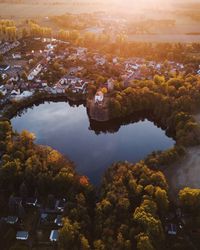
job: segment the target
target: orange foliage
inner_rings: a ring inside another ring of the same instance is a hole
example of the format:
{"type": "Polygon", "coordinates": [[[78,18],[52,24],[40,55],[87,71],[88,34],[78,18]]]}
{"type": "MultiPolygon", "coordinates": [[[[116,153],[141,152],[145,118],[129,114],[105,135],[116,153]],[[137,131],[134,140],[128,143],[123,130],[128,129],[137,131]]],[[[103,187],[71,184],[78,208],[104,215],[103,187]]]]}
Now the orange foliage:
{"type": "Polygon", "coordinates": [[[89,181],[87,177],[85,176],[81,176],[79,180],[80,184],[84,186],[85,186],[89,185],[89,181]]]}

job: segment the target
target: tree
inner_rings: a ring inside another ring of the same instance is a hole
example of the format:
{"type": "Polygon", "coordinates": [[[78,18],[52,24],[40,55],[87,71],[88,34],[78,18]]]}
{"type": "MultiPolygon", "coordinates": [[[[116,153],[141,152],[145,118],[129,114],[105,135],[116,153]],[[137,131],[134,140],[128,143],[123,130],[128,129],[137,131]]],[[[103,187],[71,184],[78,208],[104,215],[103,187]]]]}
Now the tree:
{"type": "Polygon", "coordinates": [[[84,236],[80,234],[80,225],[76,222],[71,222],[66,216],[63,221],[63,227],[60,229],[59,234],[59,244],[61,248],[62,249],[71,250],[73,246],[74,249],[81,249],[80,246],[84,247],[83,250],[89,249],[89,246],[88,241],[84,236]]]}
{"type": "Polygon", "coordinates": [[[24,181],[20,186],[20,196],[24,199],[26,199],[28,195],[28,190],[26,185],[24,181]]]}
{"type": "Polygon", "coordinates": [[[106,248],[102,240],[97,240],[95,241],[94,242],[94,249],[97,250],[105,250],[106,248]]]}
{"type": "Polygon", "coordinates": [[[88,241],[85,236],[81,235],[80,237],[81,245],[81,250],[89,250],[90,248],[89,242],[88,241]]]}
{"type": "Polygon", "coordinates": [[[136,237],[137,241],[137,250],[155,250],[155,249],[151,243],[151,242],[148,235],[144,234],[140,233],[142,234],[140,234],[136,237]]]}
{"type": "Polygon", "coordinates": [[[164,214],[167,212],[169,201],[168,202],[167,192],[159,187],[156,187],[155,196],[156,201],[161,213],[164,214]]]}
{"type": "Polygon", "coordinates": [[[24,130],[23,130],[20,135],[20,138],[23,145],[27,147],[31,147],[32,146],[34,141],[36,138],[35,134],[33,133],[28,132],[30,131],[24,130]]]}
{"type": "Polygon", "coordinates": [[[181,206],[185,209],[195,213],[198,213],[200,209],[200,189],[194,189],[187,187],[181,190],[180,190],[179,194],[179,198],[181,206]]]}
{"type": "MultiPolygon", "coordinates": [[[[2,54],[0,54],[0,63],[3,63],[4,62],[4,58],[2,54]]],[[[0,79],[1,82],[1,78],[0,79]]],[[[1,74],[0,76],[1,77],[1,74]]]]}
{"type": "Polygon", "coordinates": [[[28,32],[26,28],[23,28],[22,31],[22,37],[25,38],[28,36],[28,32]]]}

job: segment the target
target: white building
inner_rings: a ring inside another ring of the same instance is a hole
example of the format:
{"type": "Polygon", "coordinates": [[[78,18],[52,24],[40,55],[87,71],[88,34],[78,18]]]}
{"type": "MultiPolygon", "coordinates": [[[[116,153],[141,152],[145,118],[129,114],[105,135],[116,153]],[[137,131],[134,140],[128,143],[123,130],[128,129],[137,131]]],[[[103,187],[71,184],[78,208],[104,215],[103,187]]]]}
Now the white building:
{"type": "Polygon", "coordinates": [[[7,90],[4,85],[1,85],[0,88],[0,94],[1,92],[4,96],[5,95],[7,94],[7,90]]]}
{"type": "Polygon", "coordinates": [[[19,90],[14,93],[13,90],[11,93],[12,93],[13,92],[13,95],[11,94],[12,96],[13,98],[12,99],[16,101],[17,101],[30,97],[35,93],[30,91],[25,91],[20,94],[20,91],[19,90]]]}
{"type": "Polygon", "coordinates": [[[12,55],[13,59],[21,59],[22,58],[20,53],[13,53],[12,55]]]}
{"type": "Polygon", "coordinates": [[[20,90],[19,89],[17,90],[12,90],[11,93],[11,97],[13,97],[19,95],[20,95],[20,90]]]}
{"type": "Polygon", "coordinates": [[[102,91],[98,91],[95,96],[95,103],[98,103],[103,102],[104,96],[103,92],[102,91]]]}
{"type": "Polygon", "coordinates": [[[42,65],[40,64],[38,64],[35,69],[32,70],[34,71],[30,71],[32,72],[28,75],[27,79],[28,77],[28,81],[29,79],[30,81],[34,79],[41,71],[42,69],[42,65]]]}

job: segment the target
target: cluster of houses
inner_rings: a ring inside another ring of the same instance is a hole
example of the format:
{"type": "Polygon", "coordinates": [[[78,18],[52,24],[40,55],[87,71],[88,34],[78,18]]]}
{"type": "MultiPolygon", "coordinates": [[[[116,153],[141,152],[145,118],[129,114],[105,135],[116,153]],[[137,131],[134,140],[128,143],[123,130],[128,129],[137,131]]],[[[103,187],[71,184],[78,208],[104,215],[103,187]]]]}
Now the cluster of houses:
{"type": "Polygon", "coordinates": [[[10,230],[14,231],[15,235],[15,240],[29,246],[34,243],[40,245],[44,244],[47,245],[55,244],[58,240],[59,234],[59,230],[63,225],[64,210],[67,203],[66,198],[55,199],[53,195],[49,195],[47,201],[44,205],[40,203],[36,197],[20,197],[12,195],[11,196],[8,203],[9,209],[8,215],[0,218],[0,232],[4,232],[5,235],[10,230]],[[30,223],[28,216],[30,212],[35,215],[30,223]]]}
{"type": "Polygon", "coordinates": [[[69,89],[74,93],[78,93],[85,94],[87,89],[88,83],[88,82],[84,80],[77,77],[71,76],[66,76],[62,78],[61,78],[59,82],[55,85],[56,88],[61,87],[59,88],[64,88],[65,90],[69,89]]]}
{"type": "Polygon", "coordinates": [[[88,61],[87,60],[87,48],[82,47],[78,47],[73,49],[75,50],[69,54],[68,55],[67,60],[69,61],[73,61],[80,60],[84,62],[88,61]]]}
{"type": "Polygon", "coordinates": [[[95,54],[93,57],[94,60],[97,66],[101,66],[105,65],[105,64],[107,61],[105,57],[100,55],[96,53],[95,54]]]}
{"type": "Polygon", "coordinates": [[[169,74],[174,75],[179,72],[185,72],[185,68],[183,64],[169,61],[170,62],[163,63],[152,61],[147,61],[143,59],[139,58],[135,58],[127,60],[124,63],[124,69],[122,72],[122,77],[124,81],[128,81],[138,79],[138,80],[149,79],[153,79],[154,74],[159,74],[163,75],[167,78],[171,75],[169,74]]]}
{"type": "MultiPolygon", "coordinates": [[[[139,58],[134,58],[123,61],[116,57],[114,57],[110,60],[105,56],[98,53],[88,53],[87,48],[70,46],[65,48],[64,51],[59,51],[59,47],[57,45],[63,41],[50,38],[45,38],[42,40],[45,44],[45,49],[39,51],[37,55],[33,50],[31,54],[33,58],[38,56],[38,62],[29,72],[27,76],[27,80],[22,79],[18,73],[16,77],[10,76],[10,78],[5,85],[0,83],[0,93],[4,96],[6,100],[13,100],[17,101],[32,96],[36,92],[45,92],[51,94],[65,94],[68,90],[75,94],[86,94],[89,80],[85,80],[85,74],[87,71],[84,61],[90,63],[94,69],[101,72],[107,74],[107,68],[112,67],[120,73],[124,86],[129,86],[132,80],[153,79],[154,74],[161,74],[169,78],[169,73],[174,74],[185,71],[185,67],[182,63],[168,62],[159,63],[154,61],[149,61],[139,58]],[[50,82],[42,76],[48,73],[54,75],[51,71],[52,67],[48,66],[58,62],[58,64],[66,74],[58,80],[50,82]]],[[[94,102],[101,105],[105,98],[106,90],[109,94],[113,89],[114,85],[114,79],[108,79],[107,83],[102,83],[98,89],[94,97],[94,102]]],[[[13,43],[5,43],[0,46],[0,53],[3,48],[4,53],[21,44],[17,41],[13,43]]],[[[13,60],[16,60],[16,67],[22,65],[18,62],[22,59],[22,55],[19,51],[11,54],[13,60]]],[[[9,69],[11,65],[0,65],[1,75],[3,79],[5,71],[9,69]]],[[[196,73],[200,75],[200,69],[196,73]]],[[[21,66],[19,72],[22,71],[21,66]]],[[[68,44],[70,43],[62,42],[68,44]]]]}
{"type": "Polygon", "coordinates": [[[17,47],[21,44],[20,43],[19,41],[14,41],[16,42],[8,43],[10,42],[5,42],[1,44],[0,45],[0,54],[4,54],[17,47]]]}

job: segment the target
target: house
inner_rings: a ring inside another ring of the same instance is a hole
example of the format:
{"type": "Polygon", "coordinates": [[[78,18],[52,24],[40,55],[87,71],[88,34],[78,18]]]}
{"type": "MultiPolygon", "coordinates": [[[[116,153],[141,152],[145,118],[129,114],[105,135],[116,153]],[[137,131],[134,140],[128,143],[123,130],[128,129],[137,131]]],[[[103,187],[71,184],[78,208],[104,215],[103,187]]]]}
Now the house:
{"type": "Polygon", "coordinates": [[[29,91],[24,91],[18,96],[21,98],[25,98],[29,97],[33,95],[33,92],[29,91]]]}
{"type": "Polygon", "coordinates": [[[23,66],[19,65],[16,64],[12,67],[16,69],[21,69],[22,67],[23,66]]]}
{"type": "Polygon", "coordinates": [[[61,78],[59,82],[62,86],[63,85],[67,83],[67,79],[63,78],[61,78]]]}
{"type": "Polygon", "coordinates": [[[20,90],[19,93],[15,92],[14,91],[15,91],[14,89],[11,93],[11,96],[13,91],[13,94],[13,99],[17,101],[18,101],[25,98],[31,97],[34,93],[35,92],[29,91],[23,91],[20,95],[20,90]],[[15,94],[16,93],[18,94],[15,94]]]}
{"type": "Polygon", "coordinates": [[[22,57],[21,58],[21,53],[13,53],[12,55],[13,59],[21,59],[22,57]]]}
{"type": "Polygon", "coordinates": [[[95,103],[98,103],[103,102],[104,99],[104,95],[102,91],[97,91],[97,92],[95,96],[95,103]]]}
{"type": "Polygon", "coordinates": [[[14,41],[16,42],[10,43],[6,42],[1,46],[0,51],[1,54],[4,54],[12,49],[17,47],[18,45],[19,47],[20,42],[18,41],[14,41]]]}
{"type": "Polygon", "coordinates": [[[27,198],[26,201],[26,205],[35,207],[37,203],[38,199],[37,201],[37,198],[31,197],[29,198],[27,198]]]}
{"type": "Polygon", "coordinates": [[[87,52],[87,48],[82,47],[78,47],[76,50],[77,55],[85,54],[87,52]]]}
{"type": "Polygon", "coordinates": [[[57,200],[55,205],[55,209],[61,212],[65,211],[64,210],[64,208],[66,204],[66,200],[64,197],[63,199],[57,200]]]}
{"type": "Polygon", "coordinates": [[[171,223],[171,224],[168,225],[167,233],[170,235],[176,235],[177,233],[177,226],[176,225],[171,223]]]}
{"type": "Polygon", "coordinates": [[[112,60],[113,64],[117,64],[118,62],[118,58],[116,57],[115,56],[112,60]]]}
{"type": "Polygon", "coordinates": [[[61,215],[57,215],[56,220],[55,218],[54,222],[57,226],[62,227],[63,226],[62,217],[61,215]]]}
{"type": "Polygon", "coordinates": [[[3,65],[0,65],[0,71],[3,71],[4,72],[8,70],[9,68],[10,70],[10,65],[5,64],[1,64],[3,65]]]}
{"type": "Polygon", "coordinates": [[[8,90],[6,91],[12,91],[14,86],[13,82],[9,83],[8,82],[5,84],[5,88],[8,90]]]}
{"type": "Polygon", "coordinates": [[[55,92],[59,94],[65,93],[65,90],[62,85],[58,82],[53,88],[57,91],[55,92]]]}
{"type": "Polygon", "coordinates": [[[71,75],[79,72],[83,70],[84,68],[80,66],[76,67],[73,67],[69,69],[69,74],[71,74],[71,75]]]}
{"type": "Polygon", "coordinates": [[[47,82],[42,82],[41,85],[43,87],[47,87],[48,86],[47,82]]]}
{"type": "Polygon", "coordinates": [[[161,69],[161,64],[158,63],[155,67],[158,71],[159,70],[161,69]]]}
{"type": "Polygon", "coordinates": [[[0,92],[2,95],[6,95],[7,94],[7,90],[4,85],[1,85],[0,88],[0,92]]]}
{"type": "Polygon", "coordinates": [[[58,230],[52,230],[50,234],[50,237],[49,238],[51,242],[55,242],[58,241],[58,230]]]}
{"type": "Polygon", "coordinates": [[[74,86],[74,90],[73,88],[74,92],[82,92],[83,93],[86,87],[87,83],[82,81],[77,81],[74,86]]]}
{"type": "Polygon", "coordinates": [[[16,90],[15,89],[11,91],[11,97],[14,96],[20,95],[20,90],[18,90],[20,89],[16,90]]]}
{"type": "Polygon", "coordinates": [[[94,55],[93,59],[95,60],[97,66],[98,65],[102,66],[106,63],[106,59],[103,57],[99,55],[94,55]]]}
{"type": "Polygon", "coordinates": [[[28,84],[24,82],[20,83],[20,87],[19,85],[21,91],[24,90],[26,90],[28,86],[28,84]]]}
{"type": "Polygon", "coordinates": [[[16,216],[9,216],[5,218],[6,223],[13,225],[17,223],[19,218],[16,216]]]}
{"type": "Polygon", "coordinates": [[[108,89],[108,90],[112,91],[114,87],[114,81],[111,77],[110,79],[108,79],[106,84],[108,89]]]}
{"type": "Polygon", "coordinates": [[[18,75],[11,77],[9,80],[9,81],[16,82],[19,80],[19,76],[18,75]]]}
{"type": "Polygon", "coordinates": [[[47,44],[46,47],[48,50],[53,50],[54,46],[51,44],[47,44]]]}
{"type": "Polygon", "coordinates": [[[54,93],[52,94],[56,93],[56,90],[48,86],[46,86],[45,88],[44,86],[44,90],[49,93],[54,93]]]}
{"type": "Polygon", "coordinates": [[[7,74],[3,73],[1,76],[4,81],[7,77],[7,74]]]}
{"type": "Polygon", "coordinates": [[[28,239],[29,234],[28,231],[17,231],[16,238],[18,240],[24,240],[24,241],[28,239]]]}
{"type": "Polygon", "coordinates": [[[33,69],[30,73],[27,78],[28,78],[29,81],[33,80],[41,71],[42,69],[42,65],[40,64],[38,64],[35,69],[33,69]]]}

